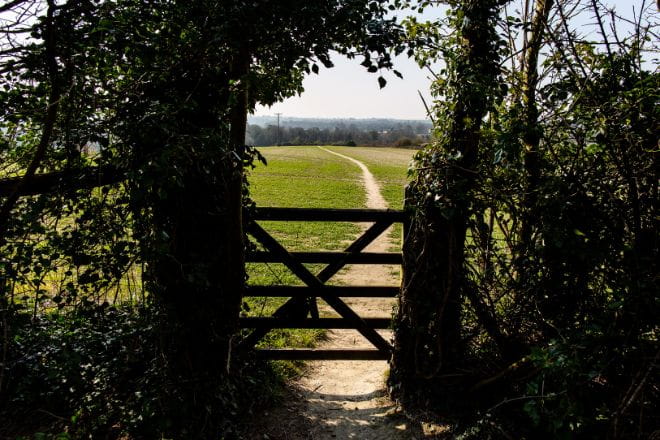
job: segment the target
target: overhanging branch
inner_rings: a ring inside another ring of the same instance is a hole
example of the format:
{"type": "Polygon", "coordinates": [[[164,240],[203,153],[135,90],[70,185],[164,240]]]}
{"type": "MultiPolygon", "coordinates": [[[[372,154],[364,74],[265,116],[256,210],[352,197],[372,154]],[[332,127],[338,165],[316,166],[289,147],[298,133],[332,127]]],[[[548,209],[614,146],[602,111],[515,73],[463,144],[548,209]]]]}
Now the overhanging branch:
{"type": "Polygon", "coordinates": [[[18,189],[18,196],[25,196],[43,194],[61,191],[88,189],[107,185],[119,182],[126,179],[126,172],[113,166],[103,166],[101,167],[92,167],[81,169],[39,174],[33,176],[21,185],[22,177],[9,178],[0,180],[0,197],[6,197],[11,195],[18,189]]]}

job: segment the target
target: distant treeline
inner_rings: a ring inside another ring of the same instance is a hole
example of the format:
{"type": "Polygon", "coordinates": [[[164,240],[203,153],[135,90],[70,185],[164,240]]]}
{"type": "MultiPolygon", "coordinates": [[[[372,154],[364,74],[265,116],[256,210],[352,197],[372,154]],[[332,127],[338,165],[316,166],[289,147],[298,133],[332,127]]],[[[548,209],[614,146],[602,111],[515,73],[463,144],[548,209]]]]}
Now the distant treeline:
{"type": "Polygon", "coordinates": [[[412,147],[421,145],[428,141],[429,129],[427,125],[422,123],[399,123],[380,130],[372,129],[363,129],[354,124],[348,125],[341,123],[333,128],[324,128],[314,127],[308,128],[283,126],[269,125],[265,127],[249,124],[247,128],[247,143],[258,146],[281,145],[346,145],[353,146],[358,145],[412,147]]]}
{"type": "MultiPolygon", "coordinates": [[[[404,125],[412,125],[418,134],[428,132],[432,127],[431,120],[419,119],[368,118],[325,118],[303,117],[282,116],[279,123],[280,127],[301,127],[307,129],[318,127],[320,129],[333,129],[336,127],[345,128],[352,125],[356,126],[358,129],[367,131],[372,130],[380,131],[391,130],[404,125]]],[[[265,127],[269,125],[278,125],[277,116],[259,116],[249,115],[247,124],[265,127]]]]}

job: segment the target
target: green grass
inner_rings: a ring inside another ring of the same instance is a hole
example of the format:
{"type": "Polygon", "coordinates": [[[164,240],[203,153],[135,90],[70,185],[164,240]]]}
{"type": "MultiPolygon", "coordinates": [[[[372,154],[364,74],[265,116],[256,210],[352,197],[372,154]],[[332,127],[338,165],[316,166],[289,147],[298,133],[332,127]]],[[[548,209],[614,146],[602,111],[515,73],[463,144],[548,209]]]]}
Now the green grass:
{"type": "MultiPolygon", "coordinates": [[[[407,172],[409,165],[416,150],[392,148],[360,147],[326,147],[329,149],[361,161],[367,166],[379,184],[383,196],[391,209],[403,209],[405,187],[408,182],[407,172]]],[[[390,237],[394,243],[401,243],[402,229],[398,223],[393,229],[390,237]]],[[[391,251],[399,251],[400,247],[396,246],[391,251]]]]}
{"type": "MultiPolygon", "coordinates": [[[[251,172],[249,178],[251,195],[257,206],[266,207],[341,208],[359,208],[365,205],[366,197],[361,185],[361,175],[359,169],[347,161],[314,147],[267,147],[260,150],[268,162],[267,166],[259,166],[251,172]]],[[[310,222],[262,222],[261,225],[290,250],[306,250],[310,251],[329,250],[339,250],[359,232],[359,226],[348,223],[310,222]]]]}
{"type": "Polygon", "coordinates": [[[251,193],[258,206],[288,206],[318,208],[357,208],[364,205],[365,196],[360,184],[360,171],[355,165],[315,147],[267,147],[259,150],[267,160],[268,166],[259,166],[250,174],[251,193]]]}
{"type": "MultiPolygon", "coordinates": [[[[359,208],[364,206],[366,199],[361,183],[360,170],[349,162],[314,147],[267,147],[260,150],[268,162],[267,166],[259,165],[249,176],[251,195],[258,207],[269,207],[359,208]]],[[[264,222],[259,223],[288,249],[300,251],[341,250],[361,231],[357,225],[349,223],[321,222],[264,222]]],[[[325,331],[312,329],[278,329],[270,332],[260,345],[272,347],[313,347],[323,336],[325,331]]],[[[249,284],[256,285],[287,284],[300,286],[301,282],[282,264],[258,264],[252,263],[247,266],[249,284]]],[[[287,298],[248,298],[246,314],[250,316],[270,316],[287,298]]],[[[276,363],[276,369],[285,375],[296,374],[300,363],[276,363]]],[[[315,274],[323,265],[306,265],[315,274]]]]}
{"type": "MultiPolygon", "coordinates": [[[[259,165],[249,176],[251,195],[258,207],[359,208],[365,207],[366,197],[361,178],[361,171],[355,164],[315,147],[267,147],[259,149],[268,162],[267,166],[259,165]]],[[[287,249],[300,251],[339,250],[345,248],[360,231],[359,226],[349,223],[323,222],[259,222],[263,227],[283,244],[287,249]]],[[[413,151],[406,150],[375,148],[327,147],[335,151],[355,158],[364,162],[378,180],[384,197],[392,208],[399,209],[403,206],[403,189],[406,182],[406,172],[413,151]]],[[[296,329],[292,330],[272,330],[262,342],[262,346],[277,347],[312,347],[324,334],[323,330],[296,329]]],[[[287,284],[302,284],[281,264],[254,264],[248,264],[249,284],[256,285],[287,284]]],[[[246,302],[248,316],[270,316],[287,298],[249,298],[246,302]]],[[[284,363],[277,366],[284,374],[295,374],[298,364],[284,363]]],[[[307,265],[315,274],[323,265],[307,265]]]]}
{"type": "Polygon", "coordinates": [[[376,179],[380,186],[382,195],[388,203],[390,208],[395,209],[403,209],[404,189],[408,181],[407,172],[409,164],[416,150],[389,148],[363,147],[325,147],[331,150],[345,155],[361,161],[367,166],[376,179]]]}

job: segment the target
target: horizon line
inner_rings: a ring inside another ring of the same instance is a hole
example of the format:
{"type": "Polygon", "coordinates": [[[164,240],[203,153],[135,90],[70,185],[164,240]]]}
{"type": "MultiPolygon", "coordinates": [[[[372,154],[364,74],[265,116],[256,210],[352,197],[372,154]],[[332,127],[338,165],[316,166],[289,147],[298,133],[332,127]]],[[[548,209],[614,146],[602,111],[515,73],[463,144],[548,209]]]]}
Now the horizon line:
{"type": "MultiPolygon", "coordinates": [[[[313,116],[281,115],[280,118],[282,119],[286,118],[299,119],[326,119],[330,120],[335,119],[363,119],[361,120],[370,119],[400,120],[405,121],[427,121],[431,122],[431,119],[427,117],[417,118],[400,117],[390,116],[313,116]]],[[[250,114],[247,118],[254,117],[268,117],[277,118],[277,114],[250,114]]]]}

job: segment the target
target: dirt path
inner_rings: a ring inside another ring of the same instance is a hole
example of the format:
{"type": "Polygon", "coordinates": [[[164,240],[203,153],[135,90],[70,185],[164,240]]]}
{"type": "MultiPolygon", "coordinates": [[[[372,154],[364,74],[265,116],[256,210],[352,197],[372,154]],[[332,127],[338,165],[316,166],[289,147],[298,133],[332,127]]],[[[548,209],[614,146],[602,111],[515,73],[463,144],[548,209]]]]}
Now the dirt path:
{"type": "MultiPolygon", "coordinates": [[[[314,361],[308,363],[309,368],[306,374],[294,383],[292,392],[294,401],[270,414],[266,432],[259,438],[272,439],[379,439],[409,439],[414,438],[404,418],[397,413],[394,403],[388,398],[385,389],[385,381],[388,365],[386,361],[314,361]]],[[[331,281],[353,285],[398,285],[400,281],[395,267],[376,265],[350,266],[331,281]]],[[[391,317],[394,298],[345,298],[346,302],[362,317],[391,317]]],[[[389,207],[381,194],[375,178],[363,163],[350,157],[319,147],[329,153],[351,161],[361,168],[363,184],[367,195],[367,208],[384,209],[389,207]]],[[[345,348],[374,348],[355,330],[333,330],[328,332],[328,339],[320,348],[332,349],[345,348]]],[[[386,252],[392,245],[387,230],[365,250],[373,252],[386,252]]],[[[337,315],[326,305],[320,304],[321,314],[327,316],[337,315]]],[[[380,333],[387,339],[391,339],[391,331],[384,330],[380,333]]]]}
{"type": "Polygon", "coordinates": [[[322,147],[317,147],[320,149],[354,163],[361,169],[362,173],[363,186],[364,186],[367,197],[366,208],[373,209],[388,209],[388,204],[382,196],[377,182],[373,175],[369,170],[364,163],[348,156],[338,153],[322,147]]]}

